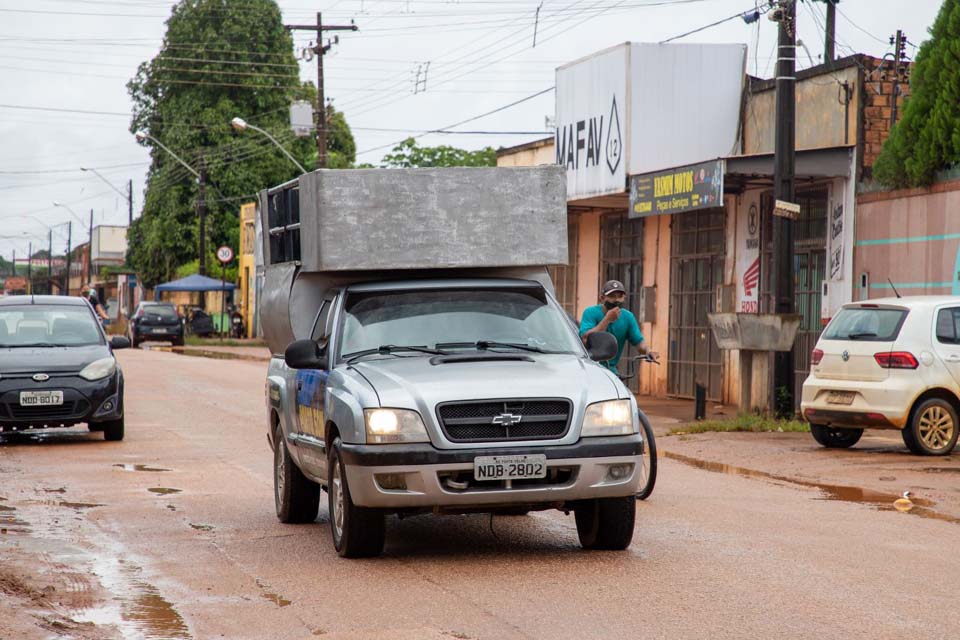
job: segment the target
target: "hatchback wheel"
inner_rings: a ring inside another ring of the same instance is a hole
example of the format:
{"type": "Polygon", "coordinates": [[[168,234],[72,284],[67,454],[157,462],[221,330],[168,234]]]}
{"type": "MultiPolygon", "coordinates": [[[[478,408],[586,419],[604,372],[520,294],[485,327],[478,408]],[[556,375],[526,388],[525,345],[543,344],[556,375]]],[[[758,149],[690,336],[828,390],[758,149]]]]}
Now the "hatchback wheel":
{"type": "Polygon", "coordinates": [[[933,455],[942,456],[951,453],[957,442],[960,429],[957,412],[950,402],[941,398],[931,398],[919,404],[913,411],[910,421],[902,433],[903,440],[909,449],[914,453],[922,455],[933,455]]]}
{"type": "Polygon", "coordinates": [[[863,433],[863,429],[843,429],[811,424],[810,427],[812,435],[817,442],[823,446],[829,448],[847,448],[851,447],[859,441],[863,433]]]}

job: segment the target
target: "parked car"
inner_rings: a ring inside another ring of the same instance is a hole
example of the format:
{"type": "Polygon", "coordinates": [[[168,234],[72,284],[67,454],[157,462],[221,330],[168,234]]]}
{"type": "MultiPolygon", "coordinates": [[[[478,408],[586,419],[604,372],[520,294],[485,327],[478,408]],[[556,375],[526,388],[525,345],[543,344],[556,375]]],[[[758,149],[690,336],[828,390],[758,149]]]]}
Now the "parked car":
{"type": "Polygon", "coordinates": [[[915,296],[881,299],[844,305],[825,329],[812,354],[811,372],[803,386],[801,409],[817,442],[827,447],[843,448],[852,446],[859,440],[865,428],[899,429],[907,447],[914,453],[928,455],[947,455],[955,448],[960,428],[960,297],[915,296]]]}
{"type": "Polygon", "coordinates": [[[113,355],[113,350],[128,347],[130,342],[123,335],[107,338],[88,303],[84,299],[56,296],[8,296],[0,300],[0,432],[71,426],[85,422],[91,431],[103,431],[105,440],[122,440],[124,435],[123,375],[113,355]]]}
{"type": "Polygon", "coordinates": [[[171,303],[149,302],[140,302],[129,322],[128,330],[130,343],[135,348],[144,341],[169,341],[175,346],[182,346],[184,342],[184,323],[175,306],[171,303]]]}

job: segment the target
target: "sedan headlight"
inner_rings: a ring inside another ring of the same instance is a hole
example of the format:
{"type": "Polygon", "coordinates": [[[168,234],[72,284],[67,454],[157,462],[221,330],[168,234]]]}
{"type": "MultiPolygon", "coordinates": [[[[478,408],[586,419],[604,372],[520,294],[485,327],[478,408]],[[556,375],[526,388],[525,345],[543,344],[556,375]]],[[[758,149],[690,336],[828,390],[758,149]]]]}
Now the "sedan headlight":
{"type": "Polygon", "coordinates": [[[429,440],[424,424],[419,413],[411,410],[377,408],[379,409],[364,409],[364,415],[367,438],[367,442],[373,444],[411,442],[428,442],[429,440]]]}
{"type": "Polygon", "coordinates": [[[634,433],[632,408],[629,399],[599,402],[589,405],[585,413],[581,435],[585,437],[606,436],[629,435],[634,433]]]}
{"type": "Polygon", "coordinates": [[[116,370],[116,361],[114,357],[110,356],[95,361],[86,366],[79,374],[82,378],[92,381],[101,379],[113,374],[116,370]]]}

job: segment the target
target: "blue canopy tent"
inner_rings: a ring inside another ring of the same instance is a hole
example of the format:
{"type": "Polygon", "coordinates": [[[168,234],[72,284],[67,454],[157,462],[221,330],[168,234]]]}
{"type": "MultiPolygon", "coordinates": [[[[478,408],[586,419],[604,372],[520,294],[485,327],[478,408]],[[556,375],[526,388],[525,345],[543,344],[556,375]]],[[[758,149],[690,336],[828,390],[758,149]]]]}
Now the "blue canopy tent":
{"type": "Polygon", "coordinates": [[[229,282],[223,283],[219,280],[198,274],[194,274],[183,278],[169,282],[157,285],[154,290],[154,297],[155,301],[159,301],[160,293],[168,291],[175,292],[195,292],[218,291],[233,291],[237,286],[229,282]]]}

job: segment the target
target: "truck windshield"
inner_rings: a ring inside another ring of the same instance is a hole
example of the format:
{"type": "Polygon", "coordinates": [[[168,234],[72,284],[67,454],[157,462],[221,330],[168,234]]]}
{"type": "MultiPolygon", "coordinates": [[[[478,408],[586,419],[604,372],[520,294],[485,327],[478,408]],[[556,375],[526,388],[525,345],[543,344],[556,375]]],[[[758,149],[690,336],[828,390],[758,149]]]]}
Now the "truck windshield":
{"type": "Polygon", "coordinates": [[[445,352],[455,348],[476,349],[478,342],[497,342],[495,348],[506,350],[530,347],[550,353],[582,353],[580,342],[559,309],[549,303],[542,289],[491,289],[463,288],[438,290],[359,292],[349,294],[345,306],[346,312],[341,352],[344,356],[385,345],[398,345],[434,348],[440,344],[445,352]]]}

